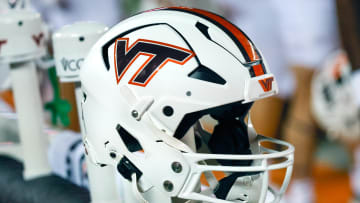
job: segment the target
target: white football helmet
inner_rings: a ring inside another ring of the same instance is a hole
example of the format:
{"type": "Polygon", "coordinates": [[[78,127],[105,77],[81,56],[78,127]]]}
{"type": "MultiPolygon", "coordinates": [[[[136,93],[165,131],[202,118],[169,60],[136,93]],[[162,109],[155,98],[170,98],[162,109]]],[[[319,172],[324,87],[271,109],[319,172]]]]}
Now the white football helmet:
{"type": "Polygon", "coordinates": [[[270,170],[287,168],[283,184],[279,191],[271,190],[275,196],[275,201],[279,201],[289,182],[292,169],[294,148],[288,143],[258,135],[246,118],[254,100],[272,96],[278,92],[277,84],[260,53],[246,35],[238,28],[220,16],[203,10],[180,7],[157,9],[141,13],[119,23],[102,36],[90,51],[81,70],[80,76],[84,93],[82,104],[82,110],[85,129],[84,145],[88,154],[94,163],[101,165],[115,165],[123,177],[135,184],[134,190],[136,194],[147,191],[154,187],[169,197],[208,202],[264,202],[269,185],[268,180],[270,170]],[[213,133],[204,132],[198,120],[205,115],[210,115],[218,122],[213,133]],[[282,146],[280,151],[263,147],[262,142],[268,142],[282,146]],[[206,177],[209,187],[200,189],[200,178],[202,174],[206,177]],[[223,178],[218,180],[213,177],[213,171],[223,172],[223,178]]]}
{"type": "Polygon", "coordinates": [[[29,4],[29,0],[0,0],[0,13],[5,12],[9,10],[21,10],[30,8],[29,4]]]}
{"type": "Polygon", "coordinates": [[[348,138],[360,138],[360,111],[359,107],[356,103],[356,99],[355,97],[356,91],[351,82],[351,66],[346,55],[343,51],[337,51],[331,54],[325,61],[323,68],[318,72],[314,76],[312,84],[312,109],[314,117],[321,127],[328,131],[328,135],[334,138],[341,136],[348,138]]]}

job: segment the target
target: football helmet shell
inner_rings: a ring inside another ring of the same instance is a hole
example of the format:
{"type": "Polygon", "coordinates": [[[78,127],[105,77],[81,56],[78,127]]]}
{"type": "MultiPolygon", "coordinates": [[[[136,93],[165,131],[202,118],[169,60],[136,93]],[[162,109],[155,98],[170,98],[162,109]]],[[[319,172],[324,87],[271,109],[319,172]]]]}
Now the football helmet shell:
{"type": "Polygon", "coordinates": [[[145,191],[155,187],[171,197],[214,202],[232,202],[240,199],[249,202],[263,202],[268,188],[268,170],[287,168],[286,178],[279,192],[275,192],[277,202],[285,190],[289,181],[293,162],[293,147],[288,143],[264,137],[256,134],[251,125],[246,126],[244,121],[253,101],[276,94],[278,90],[276,81],[260,52],[242,31],[220,16],[202,10],[176,7],[159,9],[141,13],[121,22],[105,33],[93,47],[86,58],[80,74],[84,95],[82,110],[86,134],[84,143],[88,153],[94,163],[115,165],[124,177],[134,182],[139,181],[140,188],[145,191]],[[213,153],[199,153],[181,139],[188,137],[196,139],[193,126],[206,113],[216,117],[221,124],[207,142],[211,143],[213,153]],[[217,184],[210,184],[210,193],[197,191],[201,174],[208,174],[212,171],[222,171],[232,177],[224,194],[213,196],[217,184]],[[264,142],[272,142],[286,147],[284,151],[268,150],[260,144],[264,142]],[[233,134],[240,139],[236,143],[244,146],[244,152],[238,152],[237,146],[228,140],[233,134]],[[205,164],[205,160],[216,160],[222,164],[205,164]],[[269,161],[278,158],[286,158],[276,164],[269,161]],[[226,142],[216,144],[217,140],[222,141],[222,136],[226,142]],[[237,152],[228,151],[227,146],[237,152]],[[226,138],[227,133],[231,134],[226,138]]]}
{"type": "Polygon", "coordinates": [[[29,0],[0,0],[0,13],[7,12],[9,10],[18,10],[29,9],[29,0]]]}
{"type": "Polygon", "coordinates": [[[35,12],[31,11],[23,10],[10,10],[10,11],[0,14],[0,63],[18,62],[37,58],[45,54],[45,35],[42,26],[42,22],[39,14],[35,12]]]}
{"type": "Polygon", "coordinates": [[[360,137],[360,111],[359,107],[356,103],[355,90],[351,81],[351,66],[344,51],[337,51],[329,56],[325,62],[322,69],[315,74],[312,83],[312,108],[313,114],[316,120],[322,128],[328,131],[328,135],[334,138],[342,136],[351,139],[360,137]]]}
{"type": "Polygon", "coordinates": [[[64,26],[53,35],[54,55],[57,73],[59,77],[61,82],[75,82],[79,81],[79,74],[80,68],[83,62],[87,52],[92,46],[94,41],[105,32],[109,29],[105,25],[95,22],[87,21],[85,22],[79,22],[69,25],[64,26]]]}

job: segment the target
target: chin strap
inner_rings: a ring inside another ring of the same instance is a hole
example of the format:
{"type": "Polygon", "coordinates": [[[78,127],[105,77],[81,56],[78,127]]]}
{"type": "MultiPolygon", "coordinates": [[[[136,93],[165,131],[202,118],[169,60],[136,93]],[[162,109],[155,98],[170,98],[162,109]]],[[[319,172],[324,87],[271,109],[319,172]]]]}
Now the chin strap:
{"type": "Polygon", "coordinates": [[[134,173],[131,175],[132,189],[134,194],[139,201],[141,203],[150,203],[145,199],[144,198],[139,190],[137,182],[137,177],[136,173],[134,173]]]}

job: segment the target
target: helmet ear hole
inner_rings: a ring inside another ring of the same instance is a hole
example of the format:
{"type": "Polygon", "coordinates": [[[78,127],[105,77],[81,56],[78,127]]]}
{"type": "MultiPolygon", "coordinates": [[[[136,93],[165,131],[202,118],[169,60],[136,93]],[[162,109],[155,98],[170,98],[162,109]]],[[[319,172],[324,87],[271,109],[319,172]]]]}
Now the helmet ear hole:
{"type": "Polygon", "coordinates": [[[143,150],[143,148],[137,139],[134,137],[119,124],[116,127],[116,129],[119,135],[123,142],[126,146],[128,150],[128,151],[132,152],[136,152],[142,150],[143,150]]]}

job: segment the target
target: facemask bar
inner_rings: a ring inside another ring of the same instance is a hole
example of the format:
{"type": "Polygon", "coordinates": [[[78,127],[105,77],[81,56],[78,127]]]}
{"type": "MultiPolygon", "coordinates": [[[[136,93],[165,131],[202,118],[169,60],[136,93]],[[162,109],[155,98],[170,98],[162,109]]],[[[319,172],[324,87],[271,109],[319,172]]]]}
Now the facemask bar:
{"type": "MultiPolygon", "coordinates": [[[[244,155],[209,154],[191,153],[185,153],[184,155],[192,167],[189,177],[179,195],[179,197],[186,199],[209,202],[229,203],[232,201],[218,199],[214,196],[210,196],[202,193],[196,192],[196,184],[198,184],[200,177],[202,173],[211,173],[211,171],[219,171],[227,173],[242,172],[257,172],[262,174],[263,179],[260,197],[260,203],[265,201],[267,191],[269,190],[274,196],[273,202],[279,202],[289,183],[292,171],[294,147],[290,144],[286,142],[256,134],[255,130],[253,129],[250,117],[248,117],[248,130],[250,142],[257,144],[260,151],[260,154],[244,155]],[[234,166],[212,165],[204,165],[205,160],[252,160],[261,163],[254,166],[234,166]],[[286,167],[286,171],[281,188],[278,190],[268,186],[269,171],[281,169],[286,167]],[[279,151],[265,147],[260,144],[264,142],[274,144],[286,150],[279,151]],[[284,160],[278,163],[270,164],[268,162],[275,159],[279,159],[280,158],[284,158],[284,160]]],[[[199,133],[205,132],[201,127],[199,133]]]]}
{"type": "MultiPolygon", "coordinates": [[[[292,159],[287,159],[292,161],[292,164],[287,167],[287,171],[286,171],[282,186],[279,190],[274,190],[273,187],[268,187],[269,191],[273,194],[274,198],[274,202],[280,202],[280,200],[285,192],[287,188],[291,178],[293,166],[294,156],[293,154],[295,149],[291,144],[283,141],[271,138],[266,137],[262,136],[265,138],[270,139],[284,143],[292,147],[288,147],[288,151],[292,148],[291,156],[288,157],[292,159]]],[[[253,126],[251,118],[251,115],[250,110],[247,116],[248,132],[248,134],[250,142],[254,139],[256,139],[258,135],[256,132],[255,128],[253,126]]],[[[277,151],[268,148],[264,148],[264,147],[260,145],[260,150],[265,152],[272,153],[277,153],[277,151]]]]}

